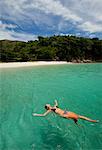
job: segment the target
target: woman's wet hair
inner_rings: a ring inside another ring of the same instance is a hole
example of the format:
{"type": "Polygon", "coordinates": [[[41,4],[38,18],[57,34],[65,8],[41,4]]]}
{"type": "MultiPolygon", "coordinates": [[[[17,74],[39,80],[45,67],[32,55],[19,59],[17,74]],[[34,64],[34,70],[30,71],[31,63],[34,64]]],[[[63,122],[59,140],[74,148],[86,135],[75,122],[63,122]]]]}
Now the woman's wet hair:
{"type": "Polygon", "coordinates": [[[48,108],[45,104],[45,109],[49,109],[48,108]]]}

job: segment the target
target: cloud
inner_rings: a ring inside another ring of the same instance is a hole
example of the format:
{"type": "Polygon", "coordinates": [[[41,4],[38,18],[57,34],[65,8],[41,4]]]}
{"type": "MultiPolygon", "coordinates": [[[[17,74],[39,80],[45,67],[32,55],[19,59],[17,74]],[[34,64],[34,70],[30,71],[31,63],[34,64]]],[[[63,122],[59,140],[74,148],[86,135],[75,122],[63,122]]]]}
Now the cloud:
{"type": "Polygon", "coordinates": [[[77,22],[81,21],[81,18],[66,7],[59,1],[51,0],[29,0],[29,3],[28,0],[16,0],[18,1],[10,0],[4,0],[6,1],[2,1],[1,6],[8,8],[5,10],[4,8],[1,12],[2,16],[3,16],[7,18],[14,21],[16,25],[17,24],[20,24],[21,28],[23,28],[25,23],[29,25],[29,24],[33,22],[34,23],[39,26],[39,25],[43,24],[47,26],[48,24],[48,26],[52,25],[52,27],[54,22],[53,19],[54,16],[61,17],[62,22],[67,21],[77,22]],[[6,12],[9,15],[5,15],[6,12]]]}
{"type": "Polygon", "coordinates": [[[0,28],[3,29],[7,28],[12,29],[16,28],[17,26],[18,25],[10,24],[5,24],[4,22],[4,25],[0,19],[0,28]]]}
{"type": "Polygon", "coordinates": [[[76,24],[76,27],[82,31],[86,31],[91,33],[94,32],[92,33],[98,32],[102,32],[102,1],[100,0],[92,0],[94,1],[90,0],[67,0],[69,1],[65,0],[59,0],[64,4],[62,5],[66,5],[66,7],[67,7],[74,13],[82,19],[81,23],[80,21],[79,24],[76,24]]]}
{"type": "Polygon", "coordinates": [[[14,31],[14,30],[17,26],[13,24],[3,24],[1,20],[0,23],[0,40],[8,39],[11,40],[23,41],[36,40],[37,39],[37,35],[30,34],[26,33],[22,33],[14,31]]]}
{"type": "Polygon", "coordinates": [[[102,25],[93,23],[93,24],[90,22],[86,22],[82,24],[78,26],[78,27],[84,31],[90,31],[90,33],[101,32],[102,32],[102,25]]]}
{"type": "Polygon", "coordinates": [[[2,27],[2,31],[0,28],[0,32],[4,32],[5,31],[10,34],[10,37],[14,38],[12,34],[17,32],[17,35],[20,34],[22,38],[22,40],[24,39],[23,34],[27,35],[32,38],[33,33],[35,36],[40,34],[41,35],[55,34],[62,33],[67,34],[76,33],[74,34],[80,33],[80,35],[86,35],[87,31],[90,35],[92,33],[97,35],[101,35],[102,31],[102,1],[100,0],[92,0],[94,1],[88,0],[15,0],[1,0],[0,3],[0,17],[3,22],[2,27]]]}
{"type": "Polygon", "coordinates": [[[34,3],[32,4],[32,8],[35,8],[45,12],[46,14],[53,13],[51,14],[60,16],[65,20],[80,21],[81,21],[81,18],[74,13],[69,9],[63,5],[61,5],[63,4],[59,2],[61,1],[56,0],[58,1],[52,0],[33,0],[34,3]]]}
{"type": "Polygon", "coordinates": [[[12,31],[4,30],[0,30],[0,40],[8,39],[11,40],[16,41],[14,40],[19,41],[28,41],[33,40],[33,41],[37,39],[37,35],[34,35],[26,33],[20,33],[12,31]]]}

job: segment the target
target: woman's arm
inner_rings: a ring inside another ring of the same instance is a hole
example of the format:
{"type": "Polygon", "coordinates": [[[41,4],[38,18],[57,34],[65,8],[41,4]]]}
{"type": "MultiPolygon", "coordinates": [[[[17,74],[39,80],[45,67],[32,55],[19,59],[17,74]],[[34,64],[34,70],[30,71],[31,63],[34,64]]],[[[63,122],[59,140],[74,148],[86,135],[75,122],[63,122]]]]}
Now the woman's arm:
{"type": "Polygon", "coordinates": [[[54,104],[55,107],[59,105],[58,104],[57,100],[55,100],[55,106],[54,104]]]}
{"type": "Polygon", "coordinates": [[[46,116],[49,112],[50,114],[51,110],[46,111],[44,114],[39,114],[33,113],[33,116],[46,116]]]}

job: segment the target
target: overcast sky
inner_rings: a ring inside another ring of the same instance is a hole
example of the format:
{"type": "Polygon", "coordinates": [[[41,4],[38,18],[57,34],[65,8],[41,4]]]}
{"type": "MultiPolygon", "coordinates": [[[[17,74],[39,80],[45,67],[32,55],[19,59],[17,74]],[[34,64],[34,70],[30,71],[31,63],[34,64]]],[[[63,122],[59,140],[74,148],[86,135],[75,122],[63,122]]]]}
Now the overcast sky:
{"type": "Polygon", "coordinates": [[[92,37],[97,37],[101,39],[102,39],[102,0],[0,0],[0,39],[19,40],[25,41],[32,40],[36,40],[39,35],[42,36],[65,35],[73,35],[87,37],[94,38],[92,37]]]}

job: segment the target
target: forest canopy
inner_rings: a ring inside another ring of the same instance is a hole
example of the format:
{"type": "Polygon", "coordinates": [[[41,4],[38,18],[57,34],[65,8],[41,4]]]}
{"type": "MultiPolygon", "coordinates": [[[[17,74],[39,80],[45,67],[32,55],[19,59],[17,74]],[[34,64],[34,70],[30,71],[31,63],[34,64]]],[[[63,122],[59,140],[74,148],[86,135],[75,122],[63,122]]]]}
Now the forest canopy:
{"type": "Polygon", "coordinates": [[[101,62],[102,62],[102,40],[97,39],[99,38],[94,38],[92,39],[80,37],[72,36],[60,36],[44,37],[40,36],[39,35],[38,40],[25,42],[19,41],[1,40],[0,41],[0,57],[1,62],[14,62],[33,61],[41,61],[39,60],[48,61],[55,61],[53,60],[62,61],[71,61],[80,62],[86,60],[101,62]]]}

